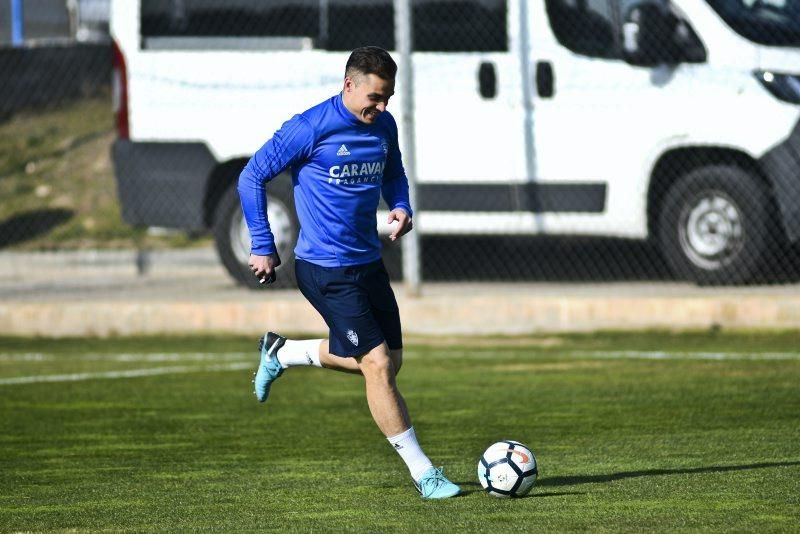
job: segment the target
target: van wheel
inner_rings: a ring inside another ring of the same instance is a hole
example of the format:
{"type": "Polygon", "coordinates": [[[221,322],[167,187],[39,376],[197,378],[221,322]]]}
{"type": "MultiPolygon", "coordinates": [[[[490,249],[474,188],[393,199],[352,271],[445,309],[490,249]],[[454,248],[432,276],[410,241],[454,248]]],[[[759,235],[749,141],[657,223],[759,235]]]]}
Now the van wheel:
{"type": "Polygon", "coordinates": [[[781,241],[781,233],[772,215],[772,203],[768,191],[763,183],[743,169],[732,165],[711,165],[694,170],[672,185],[664,198],[658,222],[658,238],[661,251],[675,276],[704,285],[738,284],[754,280],[765,273],[776,244],[781,241]]]}
{"type": "Polygon", "coordinates": [[[401,243],[397,242],[392,242],[387,238],[382,238],[382,251],[381,253],[383,262],[389,276],[390,280],[397,281],[403,280],[402,249],[401,243]]]}
{"type": "MultiPolygon", "coordinates": [[[[248,266],[250,251],[250,234],[243,215],[237,189],[234,185],[225,192],[216,209],[213,229],[217,250],[221,261],[228,272],[238,283],[252,289],[262,289],[268,286],[260,283],[250,270],[248,266]]],[[[295,212],[291,183],[279,177],[267,184],[268,201],[267,207],[270,226],[275,238],[276,247],[283,264],[277,269],[277,281],[268,287],[295,287],[294,258],[294,247],[296,243],[299,226],[295,212]]]]}

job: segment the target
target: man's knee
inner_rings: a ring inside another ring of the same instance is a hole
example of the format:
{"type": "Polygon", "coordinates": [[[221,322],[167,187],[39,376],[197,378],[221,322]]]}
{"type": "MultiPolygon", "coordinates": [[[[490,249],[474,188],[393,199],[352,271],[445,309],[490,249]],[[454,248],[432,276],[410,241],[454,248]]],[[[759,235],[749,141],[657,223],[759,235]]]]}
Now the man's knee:
{"type": "Polygon", "coordinates": [[[370,377],[378,377],[382,376],[393,377],[395,373],[395,367],[388,348],[384,343],[357,359],[363,374],[370,377]]]}

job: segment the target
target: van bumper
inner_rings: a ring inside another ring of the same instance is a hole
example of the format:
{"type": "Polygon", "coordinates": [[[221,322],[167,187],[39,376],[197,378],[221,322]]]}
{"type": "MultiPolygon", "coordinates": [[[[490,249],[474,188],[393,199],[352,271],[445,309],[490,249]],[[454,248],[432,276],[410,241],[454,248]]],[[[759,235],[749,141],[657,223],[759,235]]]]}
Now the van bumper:
{"type": "Polygon", "coordinates": [[[800,121],[798,121],[789,137],[784,141],[766,153],[759,161],[761,167],[771,182],[779,208],[784,229],[789,240],[794,243],[800,240],[800,121]]]}
{"type": "Polygon", "coordinates": [[[201,143],[171,143],[137,142],[117,139],[112,148],[112,156],[124,222],[136,226],[156,226],[196,231],[207,229],[204,213],[204,205],[209,178],[217,162],[206,146],[201,143]]]}

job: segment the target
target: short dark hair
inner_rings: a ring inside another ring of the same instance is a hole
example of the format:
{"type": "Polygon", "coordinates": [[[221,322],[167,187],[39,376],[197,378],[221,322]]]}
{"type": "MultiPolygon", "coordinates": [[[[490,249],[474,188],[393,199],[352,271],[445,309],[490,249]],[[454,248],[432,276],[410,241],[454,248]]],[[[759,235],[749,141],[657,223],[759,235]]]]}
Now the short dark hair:
{"type": "Polygon", "coordinates": [[[385,80],[394,80],[397,72],[397,65],[386,50],[376,46],[366,46],[357,48],[353,50],[347,62],[345,72],[345,76],[353,77],[359,74],[365,75],[374,74],[385,80]]]}

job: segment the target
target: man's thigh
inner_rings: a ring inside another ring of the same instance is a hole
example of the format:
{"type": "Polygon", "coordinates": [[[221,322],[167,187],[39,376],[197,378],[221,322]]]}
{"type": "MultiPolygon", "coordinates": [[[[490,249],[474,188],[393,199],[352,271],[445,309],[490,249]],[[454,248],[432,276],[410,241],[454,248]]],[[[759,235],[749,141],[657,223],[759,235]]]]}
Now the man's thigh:
{"type": "Polygon", "coordinates": [[[390,284],[389,277],[382,260],[366,267],[362,282],[366,288],[370,301],[370,308],[382,332],[390,350],[397,350],[402,349],[402,332],[399,311],[395,296],[390,284]]]}
{"type": "Polygon", "coordinates": [[[344,357],[361,356],[384,342],[385,338],[379,319],[375,314],[371,302],[369,287],[359,281],[362,270],[353,267],[331,268],[321,267],[298,259],[296,266],[298,286],[303,294],[322,316],[329,328],[329,346],[331,354],[344,357]]]}

